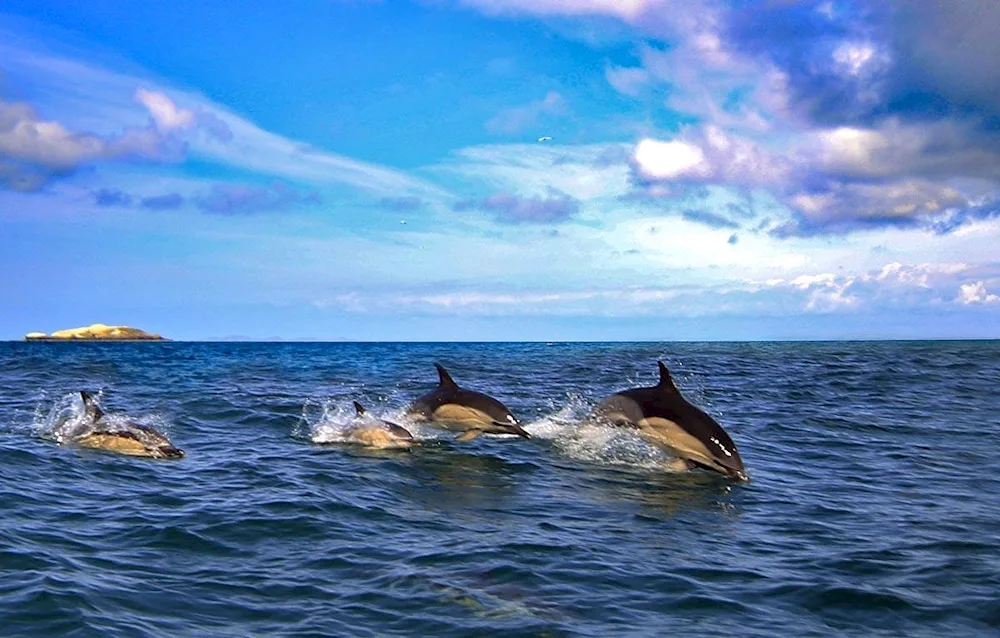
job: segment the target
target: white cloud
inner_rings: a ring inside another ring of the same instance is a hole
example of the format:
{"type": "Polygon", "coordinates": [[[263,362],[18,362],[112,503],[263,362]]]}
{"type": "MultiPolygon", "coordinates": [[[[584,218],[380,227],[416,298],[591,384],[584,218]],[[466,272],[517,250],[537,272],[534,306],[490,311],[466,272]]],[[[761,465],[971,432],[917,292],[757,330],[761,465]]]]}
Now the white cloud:
{"type": "Polygon", "coordinates": [[[960,286],[959,293],[956,301],[964,305],[981,304],[988,304],[1000,302],[1000,296],[989,293],[983,281],[980,281],[972,283],[966,284],[960,286]]]}
{"type": "Polygon", "coordinates": [[[704,179],[711,175],[711,168],[707,164],[704,152],[696,145],[677,140],[666,142],[650,139],[644,139],[637,144],[634,151],[633,158],[640,173],[645,177],[656,180],[669,180],[687,177],[704,179]]]}
{"type": "Polygon", "coordinates": [[[190,130],[194,127],[196,122],[194,113],[188,110],[179,108],[168,96],[161,92],[151,91],[140,87],[135,94],[135,99],[147,108],[158,130],[165,133],[176,131],[190,130]]]}
{"type": "Polygon", "coordinates": [[[641,140],[634,149],[632,157],[633,164],[641,180],[662,181],[686,180],[740,186],[764,184],[769,185],[780,184],[786,177],[788,170],[787,158],[766,151],[750,139],[730,134],[719,127],[710,125],[697,129],[689,129],[680,138],[667,142],[650,139],[641,140]]]}
{"type": "Polygon", "coordinates": [[[94,136],[70,132],[59,122],[42,120],[29,105],[21,103],[6,103],[0,100],[0,157],[43,166],[55,170],[71,170],[81,163],[100,157],[106,153],[105,141],[94,136]]]}
{"type": "Polygon", "coordinates": [[[605,15],[631,21],[638,17],[642,12],[661,3],[659,0],[460,0],[463,4],[477,8],[491,14],[514,14],[525,13],[543,16],[568,15],[605,15]]]}
{"type": "Polygon", "coordinates": [[[638,96],[641,92],[650,82],[650,73],[641,67],[626,67],[608,66],[605,71],[605,75],[607,80],[611,86],[621,93],[633,97],[638,96]]]}
{"type": "Polygon", "coordinates": [[[868,73],[871,67],[882,62],[879,50],[870,42],[842,42],[833,52],[832,57],[844,74],[855,77],[868,73]]]}

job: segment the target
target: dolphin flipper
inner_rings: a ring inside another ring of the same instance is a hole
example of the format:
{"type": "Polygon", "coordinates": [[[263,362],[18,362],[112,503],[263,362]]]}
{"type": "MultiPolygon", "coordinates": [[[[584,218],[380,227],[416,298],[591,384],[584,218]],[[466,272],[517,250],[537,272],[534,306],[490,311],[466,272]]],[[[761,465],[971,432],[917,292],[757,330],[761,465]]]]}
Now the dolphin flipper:
{"type": "Polygon", "coordinates": [[[471,429],[456,437],[455,441],[464,442],[470,441],[476,438],[482,434],[482,430],[475,429],[471,429]]]}
{"type": "Polygon", "coordinates": [[[365,408],[357,401],[354,401],[353,404],[356,410],[356,412],[357,416],[361,416],[365,414],[366,412],[365,408]]]}

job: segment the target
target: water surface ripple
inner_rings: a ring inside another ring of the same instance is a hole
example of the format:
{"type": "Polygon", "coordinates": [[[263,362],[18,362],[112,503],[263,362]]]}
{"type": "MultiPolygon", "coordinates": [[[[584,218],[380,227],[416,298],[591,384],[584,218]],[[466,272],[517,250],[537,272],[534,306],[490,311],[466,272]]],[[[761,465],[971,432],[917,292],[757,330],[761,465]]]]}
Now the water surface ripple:
{"type": "Polygon", "coordinates": [[[996,635],[1000,615],[1000,342],[866,342],[836,343],[422,344],[0,343],[0,632],[4,635],[194,636],[471,635],[488,631],[516,635],[575,636],[711,635],[882,636],[996,635]],[[738,486],[708,473],[671,473],[667,456],[628,433],[580,424],[592,404],[616,389],[654,383],[658,357],[668,363],[684,393],[720,421],[738,445],[753,481],[738,486]],[[445,364],[459,383],[493,394],[508,405],[535,438],[485,437],[464,444],[428,427],[413,428],[423,445],[408,453],[312,443],[317,431],[344,423],[356,398],[377,415],[398,420],[407,402],[435,385],[434,360],[445,364]],[[60,445],[42,436],[55,410],[79,389],[100,390],[105,408],[162,428],[188,455],[180,461],[151,461],[60,445]]]}

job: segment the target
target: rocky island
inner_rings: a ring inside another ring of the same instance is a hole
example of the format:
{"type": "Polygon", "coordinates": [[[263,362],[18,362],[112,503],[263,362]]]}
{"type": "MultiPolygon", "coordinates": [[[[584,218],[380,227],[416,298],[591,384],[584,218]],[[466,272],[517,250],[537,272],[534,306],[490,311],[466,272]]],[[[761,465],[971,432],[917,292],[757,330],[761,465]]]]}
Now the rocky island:
{"type": "Polygon", "coordinates": [[[38,332],[28,333],[25,337],[25,341],[170,341],[158,334],[149,333],[139,329],[126,326],[110,326],[98,323],[90,326],[56,331],[50,334],[38,332]]]}

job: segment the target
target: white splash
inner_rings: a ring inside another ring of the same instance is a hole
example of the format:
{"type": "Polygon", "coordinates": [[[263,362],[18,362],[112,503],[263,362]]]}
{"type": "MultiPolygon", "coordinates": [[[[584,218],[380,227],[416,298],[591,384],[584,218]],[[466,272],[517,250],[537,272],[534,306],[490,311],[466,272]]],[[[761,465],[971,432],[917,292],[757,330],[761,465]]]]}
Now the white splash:
{"type": "Polygon", "coordinates": [[[568,458],[604,465],[621,466],[667,472],[678,472],[675,458],[665,451],[646,442],[634,430],[610,426],[590,420],[589,415],[592,406],[579,396],[570,396],[568,402],[554,413],[526,425],[525,429],[535,438],[550,441],[554,449],[568,458]]]}

